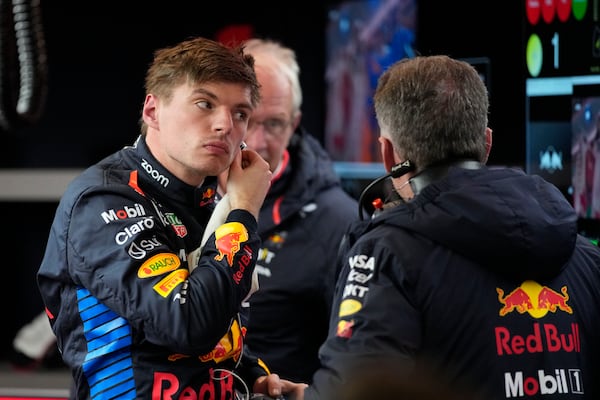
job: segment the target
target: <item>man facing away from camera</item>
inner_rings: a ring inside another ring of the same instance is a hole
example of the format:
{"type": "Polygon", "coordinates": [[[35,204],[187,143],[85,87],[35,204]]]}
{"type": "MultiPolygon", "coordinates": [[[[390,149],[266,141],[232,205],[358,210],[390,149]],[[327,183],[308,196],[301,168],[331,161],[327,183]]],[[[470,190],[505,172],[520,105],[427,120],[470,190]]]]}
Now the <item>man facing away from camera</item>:
{"type": "Polygon", "coordinates": [[[321,367],[304,393],[304,400],[353,398],[344,392],[368,375],[366,382],[378,384],[373,371],[380,371],[390,385],[390,373],[397,375],[398,398],[402,398],[403,382],[423,382],[452,388],[449,393],[467,392],[463,398],[494,399],[524,398],[600,399],[600,250],[577,232],[577,218],[573,208],[557,188],[540,178],[515,169],[485,166],[492,143],[492,133],[488,125],[488,95],[485,86],[472,65],[441,55],[401,59],[381,75],[373,100],[380,129],[380,150],[395,193],[375,218],[356,224],[350,233],[336,292],[328,337],[320,350],[321,367]]]}

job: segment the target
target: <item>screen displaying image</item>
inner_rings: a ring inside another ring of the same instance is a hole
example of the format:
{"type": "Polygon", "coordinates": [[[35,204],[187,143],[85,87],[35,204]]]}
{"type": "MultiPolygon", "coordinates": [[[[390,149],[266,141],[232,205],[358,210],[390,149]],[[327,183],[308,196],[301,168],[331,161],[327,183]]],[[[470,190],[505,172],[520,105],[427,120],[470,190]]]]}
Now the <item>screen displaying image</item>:
{"type": "Polygon", "coordinates": [[[572,86],[567,90],[559,92],[556,85],[549,85],[558,91],[542,94],[530,91],[527,99],[526,158],[525,168],[528,173],[539,175],[559,188],[567,198],[571,200],[571,109],[572,86]]]}
{"type": "Polygon", "coordinates": [[[326,75],[327,91],[325,133],[325,146],[335,161],[372,163],[381,161],[378,140],[379,132],[374,113],[372,98],[379,76],[390,65],[400,59],[414,56],[413,45],[415,41],[417,18],[417,0],[359,0],[343,2],[329,10],[326,37],[326,75]]]}
{"type": "Polygon", "coordinates": [[[571,160],[572,130],[572,104],[575,88],[582,86],[600,84],[600,49],[597,45],[600,40],[600,29],[597,22],[597,2],[552,2],[532,0],[524,0],[523,5],[523,58],[524,62],[523,71],[526,77],[525,99],[526,113],[525,117],[526,151],[525,169],[529,173],[537,174],[556,185],[570,201],[574,201],[572,184],[573,164],[571,160]]]}
{"type": "Polygon", "coordinates": [[[572,145],[571,149],[572,171],[572,193],[573,205],[580,218],[599,220],[600,216],[600,84],[591,86],[576,86],[573,91],[571,124],[572,130],[572,145]]]}

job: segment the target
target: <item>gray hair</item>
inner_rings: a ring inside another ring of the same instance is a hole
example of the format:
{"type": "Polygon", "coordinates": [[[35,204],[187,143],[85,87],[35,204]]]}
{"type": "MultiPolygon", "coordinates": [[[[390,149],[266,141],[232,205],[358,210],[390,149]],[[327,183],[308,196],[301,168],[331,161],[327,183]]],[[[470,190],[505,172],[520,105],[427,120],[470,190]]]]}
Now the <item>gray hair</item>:
{"type": "Polygon", "coordinates": [[[294,115],[300,112],[302,101],[302,91],[299,78],[300,70],[295,52],[291,49],[274,40],[268,39],[252,38],[244,42],[244,52],[255,57],[255,66],[265,62],[261,56],[268,58],[269,66],[274,67],[278,70],[283,73],[290,83],[292,91],[292,102],[294,115]]]}
{"type": "Polygon", "coordinates": [[[486,86],[476,70],[469,63],[441,55],[403,59],[395,63],[380,76],[374,96],[375,112],[380,127],[388,133],[396,151],[402,158],[412,161],[419,171],[433,164],[456,159],[474,159],[484,163],[487,154],[485,133],[488,122],[489,99],[486,86]]]}

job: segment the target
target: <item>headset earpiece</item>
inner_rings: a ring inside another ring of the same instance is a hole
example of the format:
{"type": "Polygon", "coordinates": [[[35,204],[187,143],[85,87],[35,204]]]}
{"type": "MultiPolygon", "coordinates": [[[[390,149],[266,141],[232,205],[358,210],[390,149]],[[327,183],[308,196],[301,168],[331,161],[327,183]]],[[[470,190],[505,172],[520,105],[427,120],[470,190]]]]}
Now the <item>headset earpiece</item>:
{"type": "Polygon", "coordinates": [[[397,178],[402,176],[410,172],[415,170],[415,166],[409,159],[405,161],[397,164],[392,167],[390,172],[390,176],[393,178],[397,178]]]}

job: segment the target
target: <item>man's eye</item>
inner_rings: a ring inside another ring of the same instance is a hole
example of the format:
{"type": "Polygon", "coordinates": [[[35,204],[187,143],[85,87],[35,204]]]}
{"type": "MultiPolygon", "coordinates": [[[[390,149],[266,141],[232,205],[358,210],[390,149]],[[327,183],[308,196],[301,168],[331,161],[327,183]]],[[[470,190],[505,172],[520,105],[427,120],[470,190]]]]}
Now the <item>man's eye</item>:
{"type": "Polygon", "coordinates": [[[202,100],[195,103],[197,107],[205,109],[210,109],[211,107],[211,103],[207,101],[202,100]]]}
{"type": "Polygon", "coordinates": [[[236,112],[235,115],[236,119],[240,120],[241,121],[245,121],[249,119],[249,115],[247,112],[239,111],[240,112],[236,112]]]}
{"type": "Polygon", "coordinates": [[[283,121],[282,121],[278,119],[269,119],[265,121],[264,122],[264,123],[268,130],[269,129],[276,129],[274,130],[280,129],[284,125],[283,121]]]}

